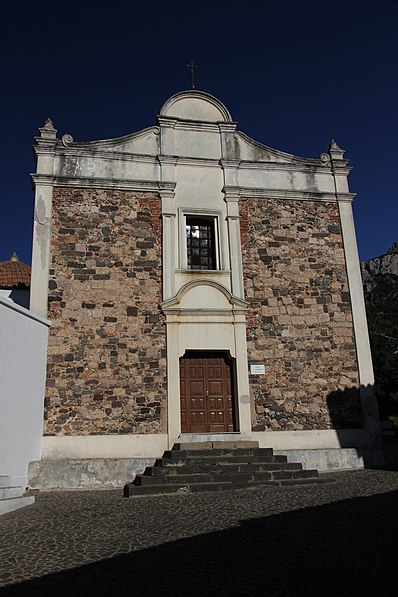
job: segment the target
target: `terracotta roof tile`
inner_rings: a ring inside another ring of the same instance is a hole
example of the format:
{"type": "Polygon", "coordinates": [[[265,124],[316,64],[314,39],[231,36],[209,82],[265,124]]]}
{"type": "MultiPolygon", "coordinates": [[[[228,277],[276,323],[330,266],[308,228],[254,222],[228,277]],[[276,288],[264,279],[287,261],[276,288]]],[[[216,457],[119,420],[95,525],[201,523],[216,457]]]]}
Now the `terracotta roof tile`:
{"type": "Polygon", "coordinates": [[[14,253],[11,259],[6,261],[0,262],[0,288],[30,287],[31,267],[27,264],[20,262],[14,253]]]}

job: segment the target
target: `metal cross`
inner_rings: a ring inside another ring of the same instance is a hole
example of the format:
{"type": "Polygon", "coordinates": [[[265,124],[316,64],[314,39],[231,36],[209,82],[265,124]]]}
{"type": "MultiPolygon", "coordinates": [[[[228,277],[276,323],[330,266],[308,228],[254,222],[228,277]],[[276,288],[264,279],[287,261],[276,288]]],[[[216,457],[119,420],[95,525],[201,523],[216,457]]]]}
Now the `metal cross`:
{"type": "Polygon", "coordinates": [[[186,66],[191,69],[191,88],[194,89],[195,89],[194,76],[194,69],[198,67],[194,63],[192,59],[186,66]]]}

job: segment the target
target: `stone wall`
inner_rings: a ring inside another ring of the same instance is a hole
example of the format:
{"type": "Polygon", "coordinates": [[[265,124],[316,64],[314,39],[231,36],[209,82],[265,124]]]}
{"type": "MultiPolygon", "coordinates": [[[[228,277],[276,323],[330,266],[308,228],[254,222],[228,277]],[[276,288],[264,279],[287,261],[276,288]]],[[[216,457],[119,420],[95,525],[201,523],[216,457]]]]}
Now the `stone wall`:
{"type": "Polygon", "coordinates": [[[105,190],[54,188],[51,246],[52,261],[49,285],[49,317],[52,323],[49,341],[47,389],[45,405],[45,434],[67,435],[157,433],[165,431],[166,419],[166,345],[165,326],[158,307],[161,300],[161,228],[160,199],[156,194],[105,190]]]}
{"type": "Polygon", "coordinates": [[[296,430],[361,427],[362,420],[358,394],[358,373],[349,294],[338,208],[338,204],[304,201],[251,199],[241,200],[240,209],[245,298],[249,303],[247,334],[249,363],[265,363],[266,374],[258,376],[250,375],[250,386],[254,405],[253,430],[296,430]]]}

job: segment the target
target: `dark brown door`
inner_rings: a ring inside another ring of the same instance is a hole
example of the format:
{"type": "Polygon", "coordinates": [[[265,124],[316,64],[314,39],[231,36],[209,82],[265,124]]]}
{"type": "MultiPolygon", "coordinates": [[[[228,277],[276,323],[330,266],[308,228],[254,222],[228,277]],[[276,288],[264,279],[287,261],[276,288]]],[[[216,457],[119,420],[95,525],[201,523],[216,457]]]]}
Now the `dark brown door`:
{"type": "Polygon", "coordinates": [[[223,432],[234,431],[233,416],[232,383],[232,364],[228,357],[219,353],[189,353],[180,359],[180,387],[181,409],[181,431],[186,433],[223,432]]]}

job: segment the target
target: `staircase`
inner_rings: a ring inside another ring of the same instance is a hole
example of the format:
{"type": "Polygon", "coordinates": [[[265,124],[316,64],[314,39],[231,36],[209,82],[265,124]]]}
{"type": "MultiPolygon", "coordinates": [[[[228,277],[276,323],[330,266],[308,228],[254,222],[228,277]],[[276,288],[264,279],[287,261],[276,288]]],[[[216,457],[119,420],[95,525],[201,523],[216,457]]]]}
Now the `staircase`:
{"type": "Polygon", "coordinates": [[[32,504],[35,500],[34,496],[23,496],[25,489],[18,481],[18,480],[10,476],[0,476],[0,515],[9,512],[16,510],[24,506],[32,504]]]}
{"type": "Polygon", "coordinates": [[[317,470],[303,470],[301,463],[288,463],[286,456],[274,455],[272,448],[258,448],[258,442],[224,442],[188,443],[175,444],[172,450],[164,452],[163,457],[155,462],[154,466],[146,468],[143,474],[135,476],[134,481],[124,486],[124,497],[172,493],[183,493],[215,491],[271,485],[276,486],[298,485],[312,483],[322,483],[333,480],[329,478],[320,478],[317,470]]]}

